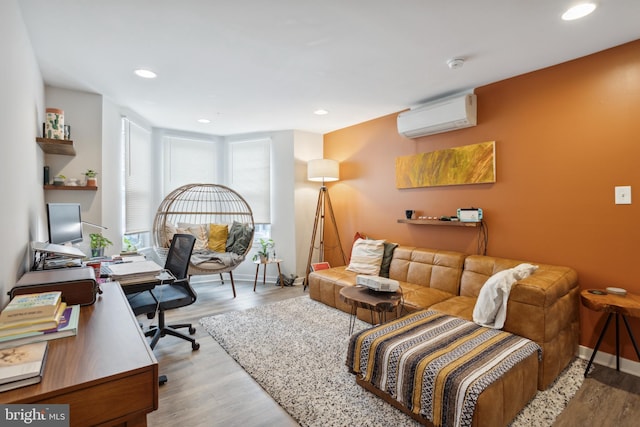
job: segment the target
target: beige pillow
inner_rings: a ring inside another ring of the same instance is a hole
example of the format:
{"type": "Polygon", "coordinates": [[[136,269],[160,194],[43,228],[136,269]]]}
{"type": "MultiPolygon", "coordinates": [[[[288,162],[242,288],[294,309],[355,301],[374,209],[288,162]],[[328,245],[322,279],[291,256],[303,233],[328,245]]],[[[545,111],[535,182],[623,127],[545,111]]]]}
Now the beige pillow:
{"type": "Polygon", "coordinates": [[[384,240],[371,240],[358,238],[353,245],[350,262],[346,270],[355,272],[361,274],[375,275],[377,276],[379,272],[384,252],[384,240]]]}
{"type": "Polygon", "coordinates": [[[228,235],[229,230],[228,225],[224,224],[210,224],[209,227],[208,245],[208,249],[215,252],[226,252],[226,246],[228,235]]]}
{"type": "Polygon", "coordinates": [[[168,248],[173,238],[174,234],[176,234],[176,226],[168,222],[167,222],[165,226],[165,231],[164,240],[165,241],[161,242],[162,247],[164,247],[168,248]]]}
{"type": "Polygon", "coordinates": [[[208,225],[193,224],[183,223],[178,223],[177,233],[186,233],[191,234],[196,237],[196,241],[194,246],[194,250],[208,250],[208,225]]]}

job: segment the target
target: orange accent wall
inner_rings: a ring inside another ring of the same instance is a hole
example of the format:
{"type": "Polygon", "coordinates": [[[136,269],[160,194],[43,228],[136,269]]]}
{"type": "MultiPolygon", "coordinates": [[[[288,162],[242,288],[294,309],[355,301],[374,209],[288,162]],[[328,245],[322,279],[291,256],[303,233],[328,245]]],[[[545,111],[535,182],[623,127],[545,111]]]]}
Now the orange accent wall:
{"type": "MultiPolygon", "coordinates": [[[[489,233],[487,255],[569,266],[577,270],[581,289],[615,286],[640,294],[640,279],[637,269],[640,257],[640,45],[640,40],[565,63],[477,88],[478,126],[412,140],[397,134],[395,114],[326,134],[324,138],[324,156],[341,162],[341,181],[328,185],[344,249],[348,255],[355,231],[402,244],[477,253],[478,229],[398,224],[406,209],[415,209],[419,215],[454,215],[459,207],[482,207],[489,233]],[[400,190],[395,188],[395,157],[482,142],[496,140],[496,182],[492,184],[467,185],[400,190]],[[632,205],[614,205],[614,186],[632,185],[632,205]]],[[[605,317],[581,307],[581,344],[593,348],[605,317]]],[[[637,359],[625,331],[621,331],[624,358],[637,359]]],[[[612,327],[600,348],[614,354],[614,335],[612,327]]],[[[332,265],[342,264],[332,251],[325,253],[332,265]]],[[[631,325],[640,338],[640,321],[632,318],[631,325]]],[[[468,68],[456,72],[473,72],[468,68]]]]}

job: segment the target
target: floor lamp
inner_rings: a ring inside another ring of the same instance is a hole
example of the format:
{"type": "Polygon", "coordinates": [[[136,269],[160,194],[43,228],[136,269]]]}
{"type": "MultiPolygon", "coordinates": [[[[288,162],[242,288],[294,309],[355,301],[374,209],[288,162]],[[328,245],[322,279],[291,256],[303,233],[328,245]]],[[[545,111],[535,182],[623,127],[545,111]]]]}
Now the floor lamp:
{"type": "Polygon", "coordinates": [[[328,214],[337,240],[338,246],[344,262],[346,265],[346,258],[342,247],[328,190],[324,183],[339,180],[339,165],[337,161],[329,159],[315,159],[308,162],[308,180],[316,182],[323,182],[319,190],[317,205],[306,270],[306,275],[304,289],[308,286],[308,276],[311,271],[311,267],[312,259],[315,247],[316,236],[319,230],[320,243],[318,248],[319,252],[319,260],[323,262],[325,245],[324,241],[325,219],[328,214]]]}

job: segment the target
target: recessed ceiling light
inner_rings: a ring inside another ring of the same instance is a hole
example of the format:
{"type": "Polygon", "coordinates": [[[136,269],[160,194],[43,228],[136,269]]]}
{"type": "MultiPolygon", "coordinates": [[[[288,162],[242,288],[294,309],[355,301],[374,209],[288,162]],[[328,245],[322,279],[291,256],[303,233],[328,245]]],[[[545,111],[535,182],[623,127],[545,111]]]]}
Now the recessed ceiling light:
{"type": "Polygon", "coordinates": [[[143,78],[152,79],[157,77],[156,73],[150,70],[144,69],[138,69],[134,71],[136,75],[143,78]]]}
{"type": "Polygon", "coordinates": [[[327,110],[323,109],[319,109],[314,111],[314,114],[319,115],[327,115],[329,112],[327,110]]]}
{"type": "Polygon", "coordinates": [[[203,118],[199,118],[201,119],[197,119],[198,124],[199,123],[206,124],[211,123],[211,120],[209,119],[203,118]]]}
{"type": "Polygon", "coordinates": [[[570,8],[562,15],[562,19],[567,21],[579,19],[588,15],[594,11],[596,7],[596,3],[581,3],[570,8]]]}

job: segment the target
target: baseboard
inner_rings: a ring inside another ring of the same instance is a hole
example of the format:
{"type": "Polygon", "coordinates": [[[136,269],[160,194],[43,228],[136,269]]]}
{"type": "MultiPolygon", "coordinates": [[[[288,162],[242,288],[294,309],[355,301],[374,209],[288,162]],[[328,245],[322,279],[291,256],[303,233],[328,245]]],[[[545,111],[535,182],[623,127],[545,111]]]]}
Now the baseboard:
{"type": "MultiPolygon", "coordinates": [[[[633,361],[622,357],[620,359],[620,371],[636,376],[640,377],[640,362],[633,361]]],[[[596,364],[608,367],[614,369],[616,368],[616,359],[615,354],[611,354],[599,351],[593,361],[596,364]]],[[[583,346],[579,346],[578,353],[578,357],[588,361],[591,357],[593,349],[583,346]]]]}

